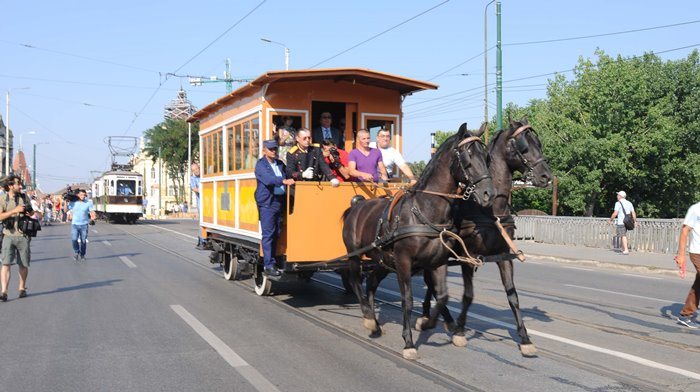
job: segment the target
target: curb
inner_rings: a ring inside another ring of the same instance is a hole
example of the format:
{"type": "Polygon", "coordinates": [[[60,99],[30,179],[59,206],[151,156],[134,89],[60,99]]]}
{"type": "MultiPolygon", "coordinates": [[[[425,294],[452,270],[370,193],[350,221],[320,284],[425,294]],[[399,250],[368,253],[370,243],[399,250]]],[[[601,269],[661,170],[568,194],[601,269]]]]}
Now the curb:
{"type": "Polygon", "coordinates": [[[621,270],[649,274],[679,277],[678,275],[677,269],[661,268],[662,267],[640,265],[628,264],[624,264],[583,259],[576,259],[530,253],[526,253],[526,257],[548,262],[573,264],[582,265],[613,270],[621,270]]]}

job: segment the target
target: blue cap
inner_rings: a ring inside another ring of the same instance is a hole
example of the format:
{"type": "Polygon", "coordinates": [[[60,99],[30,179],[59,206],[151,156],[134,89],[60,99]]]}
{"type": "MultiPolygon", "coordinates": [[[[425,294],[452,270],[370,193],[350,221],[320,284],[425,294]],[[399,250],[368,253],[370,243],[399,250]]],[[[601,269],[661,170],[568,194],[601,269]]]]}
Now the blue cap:
{"type": "Polygon", "coordinates": [[[267,140],[263,141],[263,144],[264,148],[269,149],[278,148],[278,144],[276,140],[274,139],[269,139],[271,140],[267,140]]]}

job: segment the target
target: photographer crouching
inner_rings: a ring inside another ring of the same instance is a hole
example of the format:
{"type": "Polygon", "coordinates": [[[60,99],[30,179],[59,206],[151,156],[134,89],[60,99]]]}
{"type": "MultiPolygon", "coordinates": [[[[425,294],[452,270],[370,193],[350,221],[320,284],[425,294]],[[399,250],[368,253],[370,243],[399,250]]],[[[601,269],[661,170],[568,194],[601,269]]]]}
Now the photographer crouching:
{"type": "Polygon", "coordinates": [[[348,166],[348,153],[341,149],[338,149],[332,139],[324,139],[321,144],[322,148],[322,152],[325,162],[327,163],[335,177],[329,179],[333,186],[338,186],[340,182],[349,181],[351,176],[348,166]]]}
{"type": "Polygon", "coordinates": [[[38,222],[29,218],[34,212],[28,199],[22,192],[22,185],[21,180],[18,176],[10,175],[4,184],[5,196],[0,202],[0,220],[3,226],[2,255],[2,266],[0,272],[1,288],[0,301],[7,301],[7,292],[11,274],[11,265],[17,263],[19,267],[19,298],[27,297],[26,283],[30,261],[30,236],[35,236],[38,229],[38,222]]]}

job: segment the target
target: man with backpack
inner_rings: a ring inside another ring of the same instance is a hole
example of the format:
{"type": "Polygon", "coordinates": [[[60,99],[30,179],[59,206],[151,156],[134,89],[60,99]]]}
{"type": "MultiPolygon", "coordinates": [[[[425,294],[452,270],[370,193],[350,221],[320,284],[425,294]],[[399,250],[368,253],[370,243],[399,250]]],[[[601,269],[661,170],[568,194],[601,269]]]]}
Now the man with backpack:
{"type": "Polygon", "coordinates": [[[613,219],[617,218],[616,224],[617,234],[621,238],[622,248],[623,248],[622,255],[629,255],[627,232],[629,230],[625,224],[625,220],[626,216],[630,215],[633,223],[632,227],[636,226],[636,213],[633,204],[626,199],[626,191],[619,191],[617,194],[617,201],[614,207],[614,211],[608,223],[612,223],[613,219]]]}

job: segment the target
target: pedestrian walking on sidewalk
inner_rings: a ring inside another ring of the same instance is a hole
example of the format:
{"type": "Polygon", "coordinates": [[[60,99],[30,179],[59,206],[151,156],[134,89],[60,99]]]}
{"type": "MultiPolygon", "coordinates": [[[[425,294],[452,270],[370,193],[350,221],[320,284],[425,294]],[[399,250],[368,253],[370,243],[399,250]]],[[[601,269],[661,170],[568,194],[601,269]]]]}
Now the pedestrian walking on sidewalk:
{"type": "Polygon", "coordinates": [[[621,239],[622,247],[623,249],[622,254],[629,255],[627,232],[628,231],[624,224],[625,215],[631,215],[635,225],[637,219],[633,204],[626,199],[626,191],[619,191],[617,194],[617,201],[614,207],[614,211],[610,218],[609,223],[612,223],[613,219],[617,218],[616,223],[616,228],[617,234],[621,239]]]}
{"type": "Polygon", "coordinates": [[[67,216],[71,221],[71,239],[74,252],[74,260],[85,260],[88,232],[88,225],[94,225],[96,217],[95,209],[92,201],[86,198],[86,190],[80,189],[77,192],[77,200],[73,201],[69,203],[67,216]]]}
{"type": "Polygon", "coordinates": [[[680,234],[678,251],[675,258],[681,278],[685,277],[687,264],[686,251],[689,236],[690,238],[690,244],[688,248],[689,257],[696,270],[695,279],[688,294],[684,305],[677,319],[678,322],[690,328],[697,329],[699,324],[692,319],[697,311],[700,300],[700,202],[691,206],[686,214],[680,234]]]}

